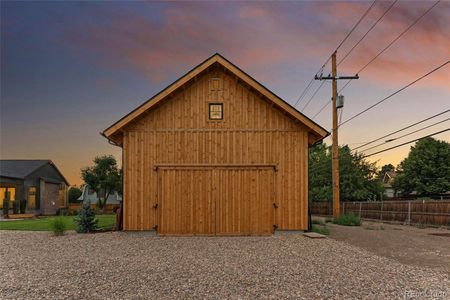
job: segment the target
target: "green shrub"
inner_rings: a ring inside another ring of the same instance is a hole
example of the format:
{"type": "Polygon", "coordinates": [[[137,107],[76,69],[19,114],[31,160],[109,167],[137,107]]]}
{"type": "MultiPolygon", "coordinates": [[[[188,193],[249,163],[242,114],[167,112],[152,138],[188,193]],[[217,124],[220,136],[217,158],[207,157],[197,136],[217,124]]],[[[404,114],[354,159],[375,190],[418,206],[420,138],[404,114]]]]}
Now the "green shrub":
{"type": "Polygon", "coordinates": [[[20,211],[20,201],[18,200],[14,200],[13,203],[13,214],[18,214],[20,211]]]}
{"type": "Polygon", "coordinates": [[[312,219],[312,224],[319,224],[323,225],[325,223],[320,219],[314,219],[316,218],[312,219]]]}
{"type": "Polygon", "coordinates": [[[415,227],[419,229],[423,229],[426,228],[425,224],[420,223],[416,223],[415,226],[415,227]]]}
{"type": "Polygon", "coordinates": [[[352,212],[347,212],[349,213],[341,214],[338,219],[335,219],[334,222],[336,224],[347,226],[359,226],[361,225],[361,221],[360,217],[356,215],[352,212]]]}
{"type": "Polygon", "coordinates": [[[20,202],[20,212],[21,214],[25,214],[26,213],[26,209],[27,201],[24,199],[23,198],[20,202]]]}
{"type": "Polygon", "coordinates": [[[52,219],[50,223],[51,229],[53,232],[55,236],[60,236],[64,235],[65,232],[67,227],[65,222],[64,222],[63,218],[59,217],[56,217],[52,219]]]}
{"type": "Polygon", "coordinates": [[[7,198],[6,197],[3,201],[3,215],[6,216],[10,213],[9,212],[10,200],[7,198]]]}
{"type": "Polygon", "coordinates": [[[76,230],[79,233],[86,233],[93,232],[97,229],[98,219],[95,218],[95,212],[92,208],[91,209],[89,204],[83,204],[82,208],[78,210],[78,214],[76,218],[75,216],[74,222],[75,221],[77,225],[76,230]]]}
{"type": "Polygon", "coordinates": [[[312,231],[323,235],[328,235],[330,234],[329,229],[325,226],[319,226],[313,225],[312,227],[312,231]]]}

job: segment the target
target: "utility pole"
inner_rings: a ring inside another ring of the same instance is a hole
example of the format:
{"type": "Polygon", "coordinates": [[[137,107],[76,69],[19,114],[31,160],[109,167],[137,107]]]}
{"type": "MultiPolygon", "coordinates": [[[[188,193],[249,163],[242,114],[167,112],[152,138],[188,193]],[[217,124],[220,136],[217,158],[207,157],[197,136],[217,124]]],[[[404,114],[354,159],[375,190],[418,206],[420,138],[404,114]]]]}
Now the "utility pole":
{"type": "Polygon", "coordinates": [[[338,141],[338,127],[337,104],[337,70],[336,55],[337,55],[336,51],[332,55],[332,113],[332,153],[333,191],[333,215],[334,219],[338,218],[340,214],[340,192],[339,169],[339,164],[338,141]]]}
{"type": "Polygon", "coordinates": [[[318,80],[332,80],[332,167],[333,189],[333,216],[336,220],[340,214],[340,191],[339,168],[339,163],[338,140],[338,127],[337,104],[338,93],[337,90],[337,80],[344,79],[359,79],[358,73],[356,76],[345,76],[337,77],[337,50],[332,55],[332,71],[331,76],[323,77],[322,78],[322,74],[319,78],[316,74],[315,79],[318,80]]]}

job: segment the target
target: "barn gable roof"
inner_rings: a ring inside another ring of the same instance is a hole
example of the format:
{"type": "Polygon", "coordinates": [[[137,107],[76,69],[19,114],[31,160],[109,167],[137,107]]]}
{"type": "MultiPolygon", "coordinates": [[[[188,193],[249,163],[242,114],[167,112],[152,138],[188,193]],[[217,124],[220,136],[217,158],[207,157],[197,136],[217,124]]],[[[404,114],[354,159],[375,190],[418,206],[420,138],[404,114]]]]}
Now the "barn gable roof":
{"type": "Polygon", "coordinates": [[[221,55],[216,53],[194,68],[160,92],[126,115],[101,133],[106,138],[114,141],[113,136],[120,132],[122,128],[148,110],[162,101],[168,96],[187,83],[214,64],[218,63],[254,89],[282,110],[309,128],[311,133],[315,136],[314,141],[319,141],[329,135],[328,131],[304,115],[288,103],[276,95],[264,86],[221,55]]]}

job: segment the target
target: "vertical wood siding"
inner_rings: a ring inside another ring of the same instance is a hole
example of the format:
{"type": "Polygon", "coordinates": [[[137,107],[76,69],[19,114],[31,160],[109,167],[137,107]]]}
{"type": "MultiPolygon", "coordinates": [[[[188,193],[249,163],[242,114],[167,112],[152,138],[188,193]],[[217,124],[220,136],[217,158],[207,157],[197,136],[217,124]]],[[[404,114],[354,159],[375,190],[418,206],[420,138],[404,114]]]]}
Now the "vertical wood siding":
{"type": "MultiPolygon", "coordinates": [[[[171,95],[169,99],[137,119],[123,129],[124,180],[124,230],[149,230],[160,223],[159,208],[153,208],[158,202],[158,186],[172,185],[173,190],[185,187],[175,182],[192,182],[195,190],[202,188],[194,183],[208,178],[200,171],[188,175],[173,173],[161,183],[154,165],[167,164],[277,164],[277,171],[274,177],[275,201],[278,207],[274,214],[274,221],[279,229],[307,229],[307,210],[308,182],[307,165],[308,133],[306,127],[285,114],[220,67],[214,67],[195,79],[187,86],[171,95]],[[208,105],[211,101],[224,103],[224,121],[210,121],[208,117],[208,105]]],[[[267,182],[257,182],[251,188],[256,193],[260,193],[267,182]]],[[[182,226],[175,222],[169,226],[182,226]]],[[[243,183],[242,189],[250,188],[243,183]]],[[[227,173],[219,176],[231,176],[227,173]]],[[[183,209],[183,207],[170,209],[183,209]]]]}

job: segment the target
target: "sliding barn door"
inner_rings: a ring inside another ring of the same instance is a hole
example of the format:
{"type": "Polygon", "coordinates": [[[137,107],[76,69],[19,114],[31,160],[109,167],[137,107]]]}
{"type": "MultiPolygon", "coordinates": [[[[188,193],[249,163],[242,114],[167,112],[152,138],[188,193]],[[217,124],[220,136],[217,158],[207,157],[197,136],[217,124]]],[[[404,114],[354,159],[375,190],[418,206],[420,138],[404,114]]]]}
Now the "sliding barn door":
{"type": "Polygon", "coordinates": [[[165,235],[264,235],[273,233],[274,215],[273,209],[274,195],[274,168],[205,168],[193,169],[185,168],[174,168],[162,169],[158,171],[159,184],[158,201],[160,202],[159,211],[160,220],[159,221],[158,234],[165,235]]]}

